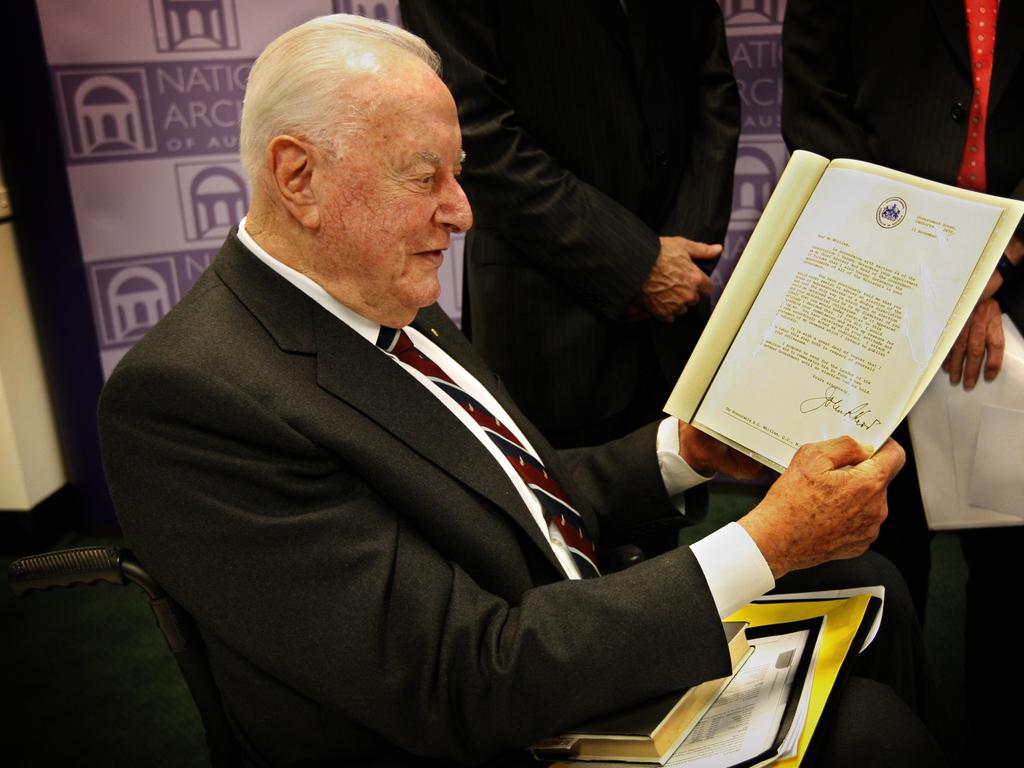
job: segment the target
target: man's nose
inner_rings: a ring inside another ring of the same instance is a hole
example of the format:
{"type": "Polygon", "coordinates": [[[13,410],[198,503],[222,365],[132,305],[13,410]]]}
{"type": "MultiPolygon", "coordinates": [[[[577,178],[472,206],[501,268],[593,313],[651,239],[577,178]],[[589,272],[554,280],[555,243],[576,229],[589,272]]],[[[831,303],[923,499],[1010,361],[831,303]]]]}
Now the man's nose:
{"type": "Polygon", "coordinates": [[[450,232],[457,233],[465,232],[471,228],[473,221],[471,206],[465,193],[457,179],[453,179],[446,187],[437,211],[437,217],[438,223],[447,228],[450,232]]]}

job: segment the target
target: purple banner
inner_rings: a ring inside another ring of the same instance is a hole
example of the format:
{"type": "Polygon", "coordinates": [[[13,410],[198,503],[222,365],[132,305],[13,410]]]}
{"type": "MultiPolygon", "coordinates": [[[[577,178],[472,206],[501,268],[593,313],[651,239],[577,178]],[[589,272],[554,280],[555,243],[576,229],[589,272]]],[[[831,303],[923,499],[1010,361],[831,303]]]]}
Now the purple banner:
{"type": "MultiPolygon", "coordinates": [[[[228,230],[245,214],[250,197],[237,157],[239,116],[248,69],[264,45],[283,31],[314,16],[334,12],[353,13],[400,24],[397,0],[362,2],[355,0],[293,0],[288,3],[258,0],[37,0],[58,110],[79,238],[88,274],[103,369],[108,375],[122,354],[181,298],[209,263],[228,230]]],[[[786,0],[720,0],[726,21],[729,49],[741,96],[742,128],[734,189],[734,204],[723,257],[713,276],[717,295],[738,259],[788,157],[779,133],[781,82],[781,27],[786,0]]],[[[456,238],[442,271],[442,305],[457,322],[461,319],[461,238],[456,238]]]]}
{"type": "Polygon", "coordinates": [[[741,101],[741,134],[734,179],[733,206],[722,258],[712,277],[717,298],[735,266],[788,159],[788,154],[780,134],[782,81],[781,56],[781,33],[786,4],[785,0],[719,0],[726,20],[727,41],[741,101]]]}

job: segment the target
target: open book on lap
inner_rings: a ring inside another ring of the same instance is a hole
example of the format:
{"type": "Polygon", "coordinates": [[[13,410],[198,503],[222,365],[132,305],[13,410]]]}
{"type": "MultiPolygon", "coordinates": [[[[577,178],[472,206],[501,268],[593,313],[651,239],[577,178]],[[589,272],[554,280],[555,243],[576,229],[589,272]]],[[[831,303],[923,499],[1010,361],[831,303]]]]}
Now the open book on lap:
{"type": "MultiPolygon", "coordinates": [[[[567,758],[577,760],[613,760],[660,763],[667,759],[719,696],[732,677],[728,676],[706,681],[682,691],[660,696],[645,703],[589,721],[556,736],[534,744],[531,750],[538,759],[567,758]]],[[[723,624],[733,672],[740,668],[751,651],[745,633],[746,622],[736,621],[723,624]]]]}

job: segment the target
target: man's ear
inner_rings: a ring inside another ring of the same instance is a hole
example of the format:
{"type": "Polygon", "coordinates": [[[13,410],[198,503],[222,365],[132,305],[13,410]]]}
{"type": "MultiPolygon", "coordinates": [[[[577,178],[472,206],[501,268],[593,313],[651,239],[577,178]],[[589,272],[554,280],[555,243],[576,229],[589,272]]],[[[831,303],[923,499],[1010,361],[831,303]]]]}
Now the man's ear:
{"type": "Polygon", "coordinates": [[[320,228],[320,210],[313,188],[313,174],[317,159],[312,146],[306,142],[286,135],[275,136],[267,148],[267,160],[271,173],[273,185],[282,204],[301,225],[312,231],[320,228]]]}

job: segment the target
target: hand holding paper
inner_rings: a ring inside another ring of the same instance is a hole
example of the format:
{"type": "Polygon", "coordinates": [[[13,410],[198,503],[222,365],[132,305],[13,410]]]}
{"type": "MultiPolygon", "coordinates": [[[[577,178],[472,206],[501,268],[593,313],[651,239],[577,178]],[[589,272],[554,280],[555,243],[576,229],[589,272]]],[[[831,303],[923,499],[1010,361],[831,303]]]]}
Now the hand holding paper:
{"type": "Polygon", "coordinates": [[[751,536],[777,579],[789,571],[810,567],[829,560],[855,557],[863,553],[878,535],[879,527],[887,515],[886,487],[905,462],[904,450],[891,438],[874,454],[849,436],[816,443],[806,444],[796,452],[788,469],[772,487],[762,502],[739,521],[751,536]]]}
{"type": "Polygon", "coordinates": [[[761,463],[680,420],[679,425],[679,437],[680,455],[692,469],[704,475],[721,472],[736,479],[747,480],[765,475],[769,471],[761,463]]]}

